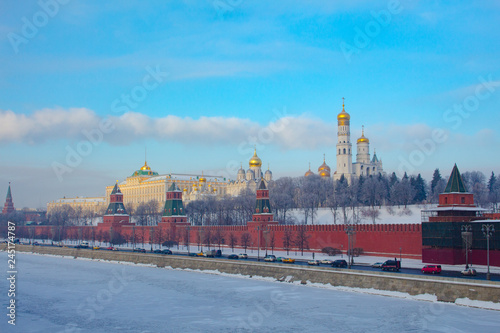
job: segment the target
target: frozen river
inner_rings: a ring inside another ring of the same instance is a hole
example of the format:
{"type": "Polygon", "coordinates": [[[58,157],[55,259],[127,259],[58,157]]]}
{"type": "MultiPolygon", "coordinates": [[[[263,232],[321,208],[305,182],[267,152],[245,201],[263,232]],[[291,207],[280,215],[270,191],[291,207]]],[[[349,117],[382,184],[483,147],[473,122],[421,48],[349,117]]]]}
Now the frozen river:
{"type": "MultiPolygon", "coordinates": [[[[4,277],[0,283],[2,308],[4,312],[0,325],[0,332],[302,332],[500,332],[500,312],[496,311],[464,307],[451,304],[421,301],[326,289],[270,281],[175,270],[56,257],[33,255],[18,253],[16,260],[18,273],[16,284],[16,327],[9,325],[6,316],[8,281],[4,277]]],[[[7,272],[7,254],[0,251],[0,260],[5,263],[3,271],[7,272]]]]}

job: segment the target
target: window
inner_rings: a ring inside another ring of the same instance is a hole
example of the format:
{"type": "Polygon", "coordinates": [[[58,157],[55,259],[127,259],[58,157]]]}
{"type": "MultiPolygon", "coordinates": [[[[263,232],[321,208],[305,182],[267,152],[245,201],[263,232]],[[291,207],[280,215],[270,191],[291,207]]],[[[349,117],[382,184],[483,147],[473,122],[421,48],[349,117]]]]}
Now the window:
{"type": "Polygon", "coordinates": [[[465,197],[461,197],[461,203],[464,204],[465,204],[465,197]]]}
{"type": "Polygon", "coordinates": [[[346,149],[344,147],[343,151],[343,154],[346,154],[346,149]]]}
{"type": "Polygon", "coordinates": [[[445,197],[445,204],[448,204],[448,199],[449,198],[445,197]]]}

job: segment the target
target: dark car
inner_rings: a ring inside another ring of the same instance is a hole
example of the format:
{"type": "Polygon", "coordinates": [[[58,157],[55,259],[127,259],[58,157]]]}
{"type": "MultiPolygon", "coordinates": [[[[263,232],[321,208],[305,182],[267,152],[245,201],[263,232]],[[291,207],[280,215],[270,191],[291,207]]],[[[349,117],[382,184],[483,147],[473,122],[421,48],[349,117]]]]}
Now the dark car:
{"type": "Polygon", "coordinates": [[[162,254],[162,250],[161,249],[157,249],[153,251],[153,253],[158,254],[162,254]]]}
{"type": "Polygon", "coordinates": [[[197,253],[190,253],[192,252],[188,253],[188,256],[192,256],[193,257],[197,256],[197,253]]]}
{"type": "Polygon", "coordinates": [[[134,252],[146,253],[146,250],[142,248],[134,248],[133,251],[134,252]]]}
{"type": "Polygon", "coordinates": [[[387,271],[387,270],[394,271],[399,271],[401,267],[400,261],[396,260],[386,260],[382,265],[382,270],[387,271]]]}
{"type": "Polygon", "coordinates": [[[173,252],[169,249],[165,249],[161,251],[162,254],[171,255],[172,253],[173,252]]]}
{"type": "Polygon", "coordinates": [[[239,259],[239,256],[235,254],[232,254],[227,257],[229,259],[239,259]]]}
{"type": "Polygon", "coordinates": [[[337,260],[333,261],[332,266],[333,267],[337,267],[344,268],[348,266],[346,260],[345,260],[339,259],[341,260],[337,260]]]}

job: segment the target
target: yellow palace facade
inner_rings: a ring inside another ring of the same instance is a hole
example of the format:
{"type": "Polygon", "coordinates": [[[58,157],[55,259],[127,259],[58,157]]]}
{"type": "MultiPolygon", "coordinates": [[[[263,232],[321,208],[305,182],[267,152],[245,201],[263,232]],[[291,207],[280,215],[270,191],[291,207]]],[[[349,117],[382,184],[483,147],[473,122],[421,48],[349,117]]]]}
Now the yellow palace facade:
{"type": "MultiPolygon", "coordinates": [[[[261,170],[262,162],[255,151],[249,162],[249,169],[245,172],[242,167],[238,172],[236,180],[230,180],[218,175],[213,175],[177,174],[173,173],[161,175],[151,169],[147,162],[139,169],[135,171],[123,181],[118,184],[123,195],[124,203],[127,207],[136,208],[139,204],[154,201],[159,202],[160,206],[166,201],[166,191],[173,182],[183,191],[183,200],[187,202],[201,199],[208,196],[221,197],[226,195],[237,196],[243,190],[248,188],[255,192],[257,184],[263,177],[267,185],[272,179],[272,174],[269,169],[263,174],[261,170]]],[[[47,208],[48,214],[53,209],[64,205],[68,205],[74,208],[82,207],[83,209],[97,212],[107,207],[109,198],[114,186],[115,185],[106,186],[106,193],[104,197],[84,198],[65,198],[54,201],[47,204],[47,208]]]]}

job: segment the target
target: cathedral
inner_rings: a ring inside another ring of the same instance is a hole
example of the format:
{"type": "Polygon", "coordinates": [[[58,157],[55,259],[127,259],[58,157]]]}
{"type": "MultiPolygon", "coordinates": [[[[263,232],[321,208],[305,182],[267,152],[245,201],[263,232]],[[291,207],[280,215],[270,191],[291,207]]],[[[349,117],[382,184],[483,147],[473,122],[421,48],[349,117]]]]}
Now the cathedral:
{"type": "MultiPolygon", "coordinates": [[[[357,141],[356,162],[353,163],[352,156],[353,155],[352,144],[350,140],[350,115],[345,111],[345,107],[343,102],[342,111],[337,115],[338,124],[337,143],[336,148],[337,168],[333,175],[333,180],[340,180],[343,176],[349,183],[355,177],[384,174],[382,163],[374,151],[373,158],[370,158],[369,139],[364,134],[364,127],[362,127],[362,135],[357,141]]],[[[324,162],[318,169],[318,174],[322,177],[326,178],[330,177],[331,169],[327,164],[324,156],[324,162]]],[[[314,174],[311,170],[309,165],[309,169],[305,175],[306,177],[314,174]]]]}

